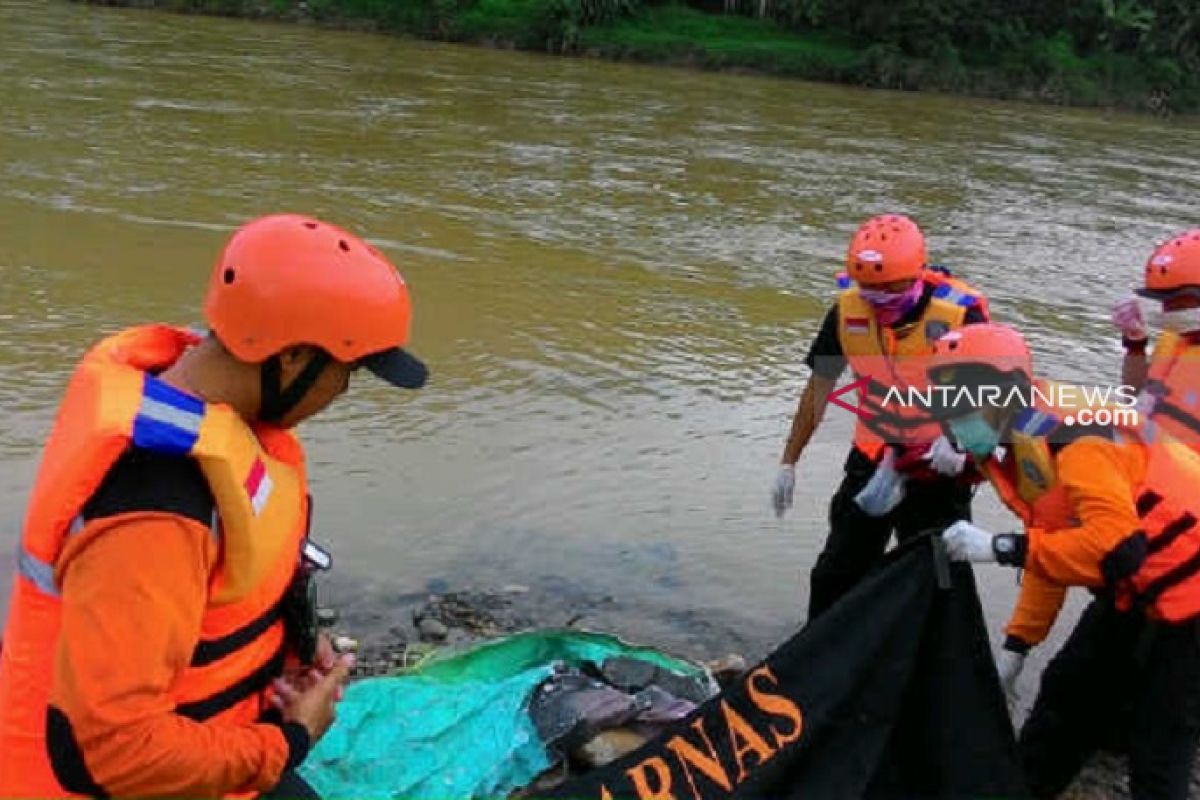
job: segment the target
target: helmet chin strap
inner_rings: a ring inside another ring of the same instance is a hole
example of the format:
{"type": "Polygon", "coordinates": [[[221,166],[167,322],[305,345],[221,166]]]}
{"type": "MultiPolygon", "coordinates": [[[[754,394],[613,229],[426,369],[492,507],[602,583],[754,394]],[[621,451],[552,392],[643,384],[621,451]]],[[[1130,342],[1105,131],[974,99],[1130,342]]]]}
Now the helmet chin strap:
{"type": "Polygon", "coordinates": [[[331,360],[329,353],[319,350],[312,357],[298,376],[285,388],[282,384],[282,361],[278,354],[272,356],[262,363],[260,370],[261,386],[261,401],[258,419],[265,422],[277,423],[288,413],[296,407],[316,382],[331,360]]]}

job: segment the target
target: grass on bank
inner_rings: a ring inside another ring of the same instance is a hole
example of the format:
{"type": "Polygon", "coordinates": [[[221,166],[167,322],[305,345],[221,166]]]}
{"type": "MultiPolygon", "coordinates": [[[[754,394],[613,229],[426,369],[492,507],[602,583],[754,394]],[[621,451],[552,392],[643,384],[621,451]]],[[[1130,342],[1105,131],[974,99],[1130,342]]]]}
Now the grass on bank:
{"type": "Polygon", "coordinates": [[[892,42],[865,41],[833,29],[797,30],[772,19],[709,13],[681,4],[647,4],[640,0],[91,0],[107,4],[163,8],[183,12],[305,20],[332,25],[360,27],[441,40],[481,43],[551,52],[578,53],[645,62],[688,65],[708,69],[745,69],[780,75],[893,89],[936,91],[1072,105],[1113,106],[1158,112],[1200,110],[1200,73],[1185,70],[1177,60],[1122,53],[1080,53],[1069,33],[1021,39],[999,52],[939,45],[930,56],[916,57],[892,42]]]}
{"type": "Polygon", "coordinates": [[[968,60],[952,49],[931,58],[911,57],[892,44],[864,44],[834,33],[819,31],[795,33],[769,20],[711,15],[680,5],[645,7],[632,16],[584,30],[580,40],[582,50],[604,56],[651,62],[684,63],[712,69],[745,68],[776,74],[894,89],[928,90],[1086,106],[1111,105],[1155,111],[1173,110],[1194,111],[1200,107],[1200,79],[1180,73],[1179,67],[1168,60],[1149,61],[1122,54],[1079,56],[1068,36],[1026,41],[1020,48],[1003,54],[981,53],[968,60]],[[1169,98],[1156,88],[1164,86],[1176,87],[1169,98]]]}

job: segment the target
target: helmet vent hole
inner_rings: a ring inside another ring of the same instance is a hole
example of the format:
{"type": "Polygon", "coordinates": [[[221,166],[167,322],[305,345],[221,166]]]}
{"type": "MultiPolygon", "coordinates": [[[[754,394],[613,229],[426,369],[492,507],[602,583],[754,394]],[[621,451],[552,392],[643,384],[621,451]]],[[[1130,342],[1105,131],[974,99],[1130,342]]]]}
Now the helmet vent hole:
{"type": "Polygon", "coordinates": [[[317,222],[308,221],[303,223],[305,227],[311,230],[315,230],[318,226],[317,222]]]}
{"type": "Polygon", "coordinates": [[[232,267],[227,267],[223,273],[223,279],[224,283],[228,285],[233,283],[235,278],[235,271],[232,267]]]}
{"type": "Polygon", "coordinates": [[[881,263],[876,263],[875,266],[875,271],[878,272],[882,272],[883,268],[883,264],[881,263]]]}
{"type": "Polygon", "coordinates": [[[341,250],[345,252],[349,252],[350,248],[348,244],[345,240],[339,240],[338,245],[341,250]]]}

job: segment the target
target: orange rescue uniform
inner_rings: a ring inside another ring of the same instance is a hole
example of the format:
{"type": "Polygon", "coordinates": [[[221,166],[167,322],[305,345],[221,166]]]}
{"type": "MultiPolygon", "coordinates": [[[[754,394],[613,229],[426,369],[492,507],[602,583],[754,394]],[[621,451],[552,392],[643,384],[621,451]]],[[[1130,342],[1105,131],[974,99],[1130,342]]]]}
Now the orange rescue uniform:
{"type": "Polygon", "coordinates": [[[1006,633],[1027,646],[1043,641],[1060,610],[1068,585],[1112,590],[1120,608],[1140,607],[1152,617],[1172,622],[1187,620],[1200,611],[1200,533],[1195,524],[1200,515],[1200,500],[1194,489],[1200,482],[1200,457],[1150,426],[1137,429],[1065,429],[1057,416],[1044,409],[1031,409],[1019,415],[1014,427],[1013,444],[1003,461],[991,460],[982,468],[1002,499],[1024,521],[1028,538],[1022,594],[1006,633]]]}
{"type": "Polygon", "coordinates": [[[0,796],[44,798],[86,794],[210,797],[267,791],[307,752],[307,734],[295,723],[268,723],[267,686],[281,673],[286,649],[280,602],[296,571],[308,521],[302,448],[290,433],[275,427],[248,427],[229,407],[208,405],[154,378],[199,339],[188,332],[158,325],[131,329],[102,342],[86,355],[72,379],[45,451],[27,516],[0,665],[0,796]],[[111,481],[139,458],[166,468],[166,473],[142,470],[132,487],[166,492],[162,505],[96,513],[88,502],[112,492],[111,481]],[[175,512],[173,494],[193,493],[198,485],[214,517],[175,512]],[[193,482],[170,480],[177,470],[192,470],[193,482]]]}

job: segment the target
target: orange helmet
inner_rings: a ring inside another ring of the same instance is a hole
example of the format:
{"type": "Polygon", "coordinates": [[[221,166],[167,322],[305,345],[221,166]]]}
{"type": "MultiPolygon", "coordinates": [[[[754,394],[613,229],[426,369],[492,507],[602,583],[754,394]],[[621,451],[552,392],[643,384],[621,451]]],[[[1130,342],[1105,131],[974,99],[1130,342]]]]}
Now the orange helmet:
{"type": "Polygon", "coordinates": [[[1200,297],[1200,228],[1196,228],[1178,235],[1157,247],[1147,262],[1145,269],[1144,287],[1136,291],[1138,295],[1159,300],[1166,300],[1177,296],[1189,294],[1200,297]]]}
{"type": "Polygon", "coordinates": [[[302,215],[280,214],[255,219],[238,229],[229,239],[214,266],[204,306],[206,320],[217,338],[238,360],[258,364],[294,345],[314,345],[343,363],[359,362],[395,385],[416,389],[425,382],[426,370],[422,362],[400,349],[409,339],[411,308],[407,286],[393,265],[377,249],[352,234],[327,223],[302,215]]]}
{"type": "Polygon", "coordinates": [[[852,238],[847,254],[847,269],[850,277],[858,282],[869,284],[919,278],[928,260],[924,238],[918,226],[908,217],[895,214],[886,214],[870,218],[860,226],[852,238]]]}
{"type": "Polygon", "coordinates": [[[1033,379],[1032,356],[1023,336],[1015,329],[1002,323],[989,323],[967,325],[944,334],[934,342],[934,352],[927,370],[931,383],[944,385],[966,383],[957,379],[967,375],[1022,376],[1029,382],[1033,379]]]}

